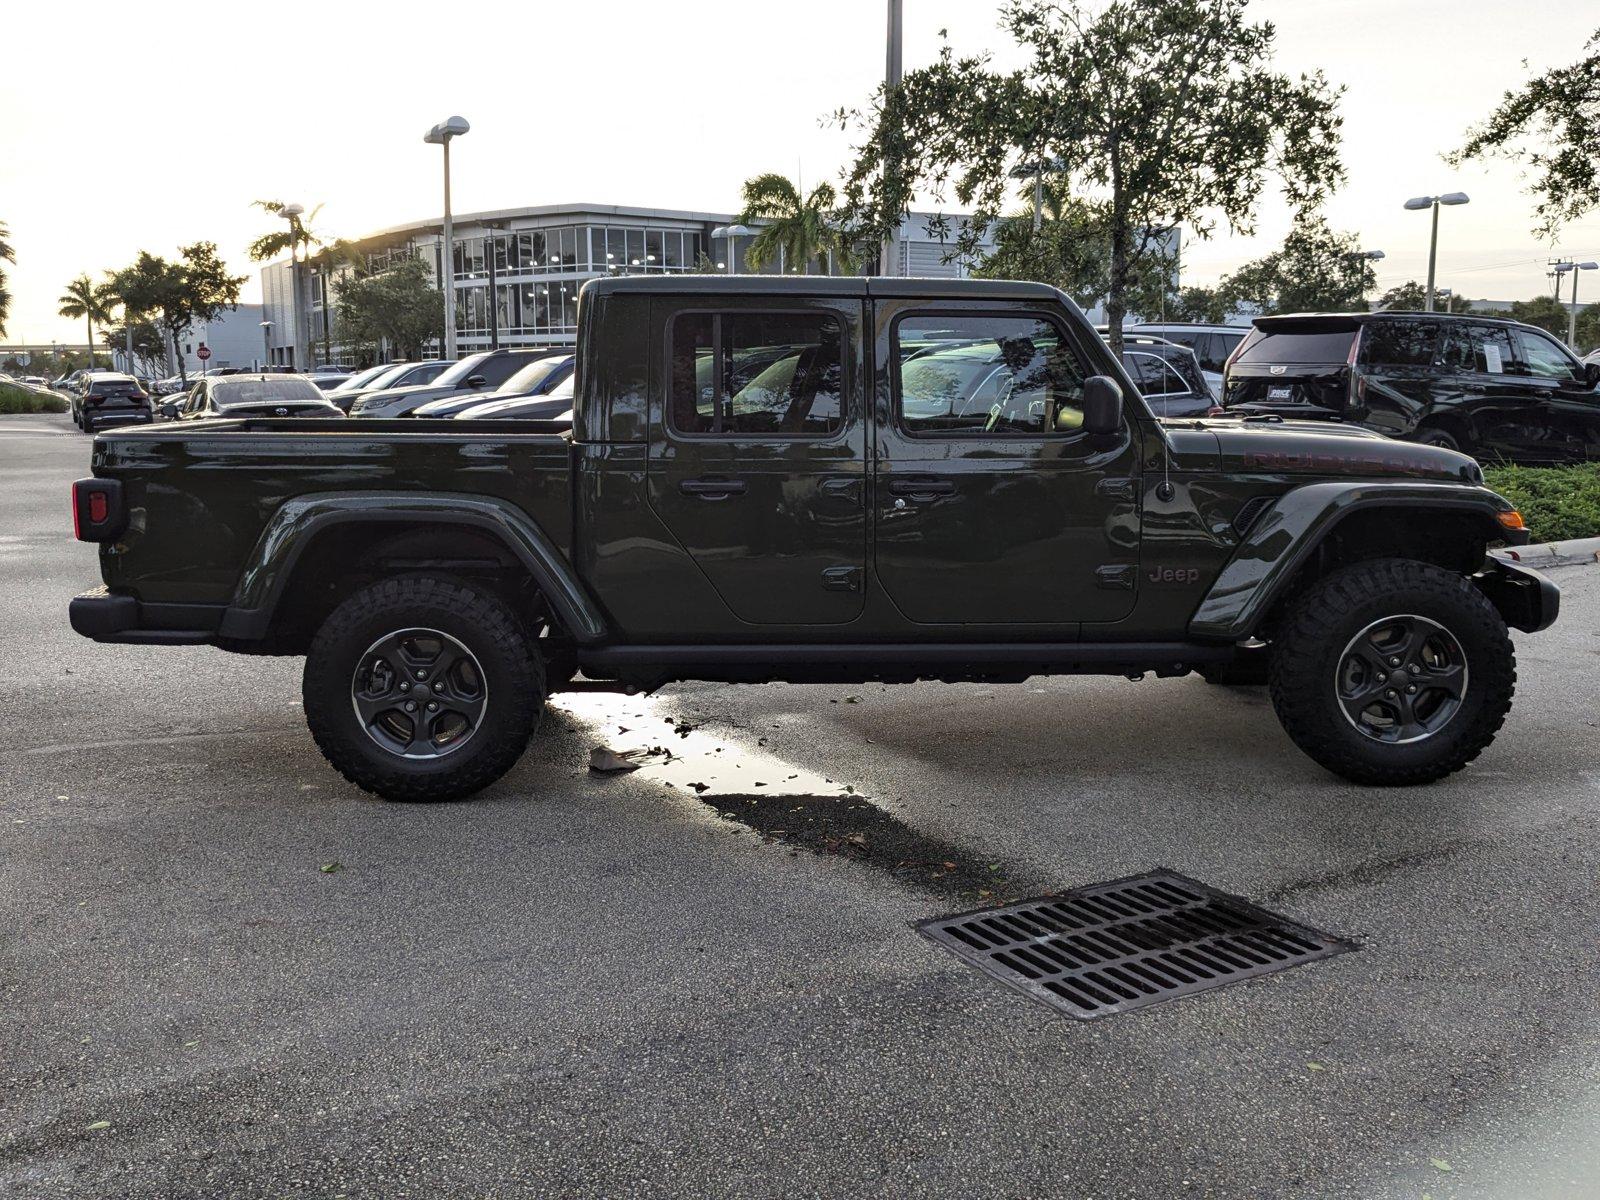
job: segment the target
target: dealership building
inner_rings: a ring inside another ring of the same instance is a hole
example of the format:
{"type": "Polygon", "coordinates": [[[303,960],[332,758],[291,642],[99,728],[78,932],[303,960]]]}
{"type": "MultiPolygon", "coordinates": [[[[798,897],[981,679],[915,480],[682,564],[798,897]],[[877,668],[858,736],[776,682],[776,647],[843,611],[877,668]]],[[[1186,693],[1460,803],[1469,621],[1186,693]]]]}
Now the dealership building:
{"type": "MultiPolygon", "coordinates": [[[[575,342],[577,295],[584,281],[609,275],[686,273],[707,270],[749,274],[748,251],[754,234],[735,224],[735,214],[594,205],[551,205],[464,214],[453,219],[451,264],[456,295],[458,354],[496,347],[569,346],[575,342]]],[[[309,357],[296,345],[289,262],[279,260],[261,271],[265,352],[273,363],[351,362],[339,344],[334,314],[339,276],[352,268],[342,263],[302,266],[305,314],[313,347],[309,357]]],[[[931,213],[913,213],[903,222],[895,247],[897,275],[964,278],[972,262],[948,259],[960,217],[941,218],[931,213]]],[[[372,268],[408,256],[419,256],[430,265],[441,287],[442,221],[437,219],[383,229],[352,242],[372,268]]],[[[762,264],[761,273],[790,273],[800,267],[780,260],[762,264]]]]}

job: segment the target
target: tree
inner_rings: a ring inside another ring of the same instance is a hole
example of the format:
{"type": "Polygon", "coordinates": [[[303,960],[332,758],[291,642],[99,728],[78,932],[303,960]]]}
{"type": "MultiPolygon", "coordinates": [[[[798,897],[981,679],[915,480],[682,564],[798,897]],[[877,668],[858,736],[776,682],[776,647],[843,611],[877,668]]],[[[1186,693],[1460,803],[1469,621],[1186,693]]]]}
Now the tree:
{"type": "Polygon", "coordinates": [[[1209,288],[1198,286],[1182,287],[1168,305],[1168,318],[1175,321],[1220,324],[1225,322],[1236,310],[1230,298],[1221,288],[1209,288]]]}
{"type": "Polygon", "coordinates": [[[375,345],[382,339],[402,358],[421,358],[426,342],[443,339],[444,329],[443,299],[439,290],[432,285],[433,270],[421,258],[411,257],[381,272],[353,275],[338,284],[337,299],[341,341],[348,345],[363,344],[375,345]]]}
{"type": "Polygon", "coordinates": [[[58,315],[71,319],[86,319],[88,333],[87,345],[92,359],[95,344],[94,329],[97,323],[103,326],[110,322],[118,300],[114,287],[108,283],[95,284],[86,274],[82,274],[69,283],[59,299],[58,315]]]}
{"type": "MultiPolygon", "coordinates": [[[[293,261],[297,255],[308,258],[311,247],[322,245],[322,238],[310,229],[309,222],[315,219],[322,206],[317,204],[309,213],[288,213],[290,203],[278,200],[255,200],[252,204],[282,221],[251,242],[247,252],[253,262],[263,262],[289,252],[293,261]]],[[[304,303],[300,268],[291,266],[291,287],[294,298],[292,319],[298,324],[309,324],[306,317],[309,306],[304,303]]],[[[307,363],[312,361],[311,337],[304,328],[295,328],[292,340],[307,363]],[[307,344],[300,346],[302,336],[307,338],[307,344]]]]}
{"type": "Polygon", "coordinates": [[[1536,326],[1553,334],[1564,342],[1568,325],[1568,310],[1565,304],[1547,294],[1539,294],[1529,300],[1513,302],[1507,315],[1513,320],[1536,326]]]}
{"type": "MultiPolygon", "coordinates": [[[[136,321],[131,328],[132,361],[129,368],[136,369],[139,374],[152,376],[167,373],[167,358],[165,341],[161,330],[150,321],[136,321]]],[[[113,351],[124,350],[130,345],[128,325],[119,322],[102,329],[101,336],[103,343],[113,351]]]]}
{"type": "Polygon", "coordinates": [[[1083,0],[1009,0],[1000,22],[1032,58],[1014,73],[994,72],[987,55],[956,59],[947,44],[934,65],[909,73],[892,95],[880,86],[865,114],[840,111],[840,124],[860,123],[868,133],[843,189],[852,236],[883,238],[895,227],[919,188],[940,200],[948,187],[974,214],[962,227],[950,257],[970,255],[1000,213],[1011,169],[1020,162],[1042,161],[1052,182],[1083,196],[1103,223],[1110,246],[1106,302],[1113,348],[1120,351],[1122,322],[1135,280],[1148,275],[1168,229],[1181,223],[1203,238],[1221,221],[1237,232],[1250,232],[1268,175],[1276,175],[1296,213],[1312,212],[1340,182],[1338,96],[1319,73],[1294,79],[1270,69],[1276,31],[1270,25],[1245,22],[1245,0],[1118,0],[1092,8],[1083,0]]]}
{"type": "MultiPolygon", "coordinates": [[[[0,267],[0,336],[5,335],[11,299],[6,272],[0,267]]],[[[0,262],[15,264],[14,251],[10,242],[10,235],[8,227],[4,222],[0,222],[0,262]]]]}
{"type": "Polygon", "coordinates": [[[1375,287],[1376,277],[1370,261],[1362,256],[1356,234],[1334,231],[1320,215],[1297,223],[1286,236],[1281,248],[1240,268],[1221,282],[1219,289],[1236,309],[1248,303],[1263,314],[1299,312],[1342,312],[1367,311],[1364,295],[1375,287]]]}
{"type": "Polygon", "coordinates": [[[1498,156],[1524,163],[1534,176],[1529,191],[1538,198],[1535,232],[1553,241],[1561,225],[1600,206],[1600,166],[1595,149],[1600,143],[1600,33],[1598,29],[1585,45],[1586,55],[1576,63],[1530,79],[1522,88],[1504,93],[1499,104],[1482,123],[1468,130],[1466,142],[1446,160],[1456,166],[1471,158],[1498,156]]]}
{"type": "Polygon", "coordinates": [[[1384,310],[1420,311],[1426,308],[1426,290],[1423,285],[1414,280],[1409,281],[1391,288],[1384,292],[1377,302],[1377,309],[1384,310]]]}
{"type": "Polygon", "coordinates": [[[180,337],[197,323],[214,321],[224,309],[237,308],[240,288],[246,277],[229,275],[213,242],[198,242],[180,249],[180,259],[175,263],[142,251],[133,265],[115,274],[113,284],[124,305],[125,319],[146,319],[156,323],[167,337],[181,377],[186,381],[186,368],[178,346],[180,337]]]}
{"type": "Polygon", "coordinates": [[[835,210],[837,197],[834,187],[826,182],[818,184],[803,199],[799,189],[784,176],[767,172],[747,180],[743,186],[743,206],[736,219],[740,224],[759,223],[763,225],[747,249],[746,264],[755,269],[776,259],[810,274],[814,261],[827,273],[829,253],[848,259],[847,248],[839,235],[835,210]]]}

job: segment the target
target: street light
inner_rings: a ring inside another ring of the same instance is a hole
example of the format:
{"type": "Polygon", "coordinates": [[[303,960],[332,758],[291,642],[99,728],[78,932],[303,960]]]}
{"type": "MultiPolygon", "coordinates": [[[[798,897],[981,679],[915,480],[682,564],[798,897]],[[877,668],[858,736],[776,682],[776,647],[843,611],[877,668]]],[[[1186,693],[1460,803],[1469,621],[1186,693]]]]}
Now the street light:
{"type": "Polygon", "coordinates": [[[1032,178],[1034,182],[1033,220],[1032,227],[1035,234],[1040,233],[1042,226],[1042,175],[1047,170],[1061,170],[1064,166],[1064,160],[1057,155],[1047,159],[1038,159],[1022,163],[1008,173],[1012,179],[1032,178]]]}
{"type": "Polygon", "coordinates": [[[1432,217],[1425,311],[1434,312],[1434,290],[1439,211],[1440,205],[1461,205],[1470,202],[1466,193],[1454,192],[1436,196],[1414,197],[1404,202],[1404,209],[1411,210],[1431,209],[1432,217]]]}
{"type": "Polygon", "coordinates": [[[270,331],[274,323],[269,320],[262,320],[259,324],[262,330],[264,355],[263,362],[263,369],[270,364],[270,331]]]}
{"type": "Polygon", "coordinates": [[[727,269],[729,274],[737,274],[737,256],[735,238],[751,236],[753,232],[749,227],[742,224],[730,224],[730,225],[714,227],[710,234],[713,240],[721,238],[728,242],[728,265],[727,269]]]}
{"type": "Polygon", "coordinates": [[[445,328],[443,357],[452,361],[456,356],[456,317],[454,297],[453,232],[450,195],[450,140],[465,134],[471,129],[464,117],[452,116],[445,121],[433,126],[424,137],[425,143],[440,145],[443,149],[444,210],[442,235],[443,241],[441,268],[444,284],[445,328]]]}
{"type": "MultiPolygon", "coordinates": [[[[1577,285],[1580,271],[1600,269],[1600,263],[1592,261],[1580,262],[1582,263],[1564,262],[1554,264],[1554,271],[1559,275],[1570,272],[1572,276],[1572,293],[1569,314],[1567,341],[1569,347],[1576,355],[1577,351],[1575,338],[1577,307],[1577,285]]],[[[1559,278],[1556,289],[1559,293],[1559,278]]]]}
{"type": "Polygon", "coordinates": [[[281,208],[281,215],[289,222],[291,251],[291,307],[292,337],[290,351],[290,367],[296,366],[295,357],[299,349],[302,332],[301,280],[297,252],[296,220],[305,212],[300,203],[289,203],[281,208]]]}

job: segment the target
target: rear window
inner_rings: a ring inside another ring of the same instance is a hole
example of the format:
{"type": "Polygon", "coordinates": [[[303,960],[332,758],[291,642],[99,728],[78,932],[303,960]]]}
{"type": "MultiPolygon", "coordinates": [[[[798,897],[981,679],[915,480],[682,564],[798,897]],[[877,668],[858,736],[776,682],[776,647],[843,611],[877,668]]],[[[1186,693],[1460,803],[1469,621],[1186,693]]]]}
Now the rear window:
{"type": "Polygon", "coordinates": [[[1440,323],[1436,321],[1375,321],[1367,325],[1362,341],[1361,362],[1373,366],[1432,366],[1438,354],[1440,323]]]}
{"type": "Polygon", "coordinates": [[[89,384],[90,392],[105,396],[124,396],[133,394],[141,390],[138,384],[132,380],[107,379],[103,380],[91,380],[89,384]]]}
{"type": "Polygon", "coordinates": [[[1249,337],[1236,363],[1305,364],[1329,364],[1347,361],[1356,329],[1329,332],[1277,332],[1258,330],[1249,337]]]}
{"type": "Polygon", "coordinates": [[[212,395],[216,403],[222,407],[241,404],[322,401],[322,392],[308,380],[290,377],[281,379],[219,382],[213,386],[212,395]]]}

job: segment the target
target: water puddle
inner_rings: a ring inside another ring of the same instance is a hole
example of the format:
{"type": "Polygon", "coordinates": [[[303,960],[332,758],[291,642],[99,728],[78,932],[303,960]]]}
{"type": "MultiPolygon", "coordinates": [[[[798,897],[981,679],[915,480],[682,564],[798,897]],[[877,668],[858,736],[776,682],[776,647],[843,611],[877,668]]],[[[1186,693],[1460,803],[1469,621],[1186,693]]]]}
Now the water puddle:
{"type": "Polygon", "coordinates": [[[1040,880],[1020,876],[1011,863],[979,857],[950,842],[923,834],[856,791],[853,785],[811,772],[763,750],[758,736],[754,748],[712,737],[675,712],[670,700],[578,692],[551,698],[551,708],[567,713],[592,731],[595,744],[637,768],[630,773],[654,781],[723,818],[746,826],[766,841],[817,854],[847,858],[891,875],[907,885],[957,901],[977,905],[999,903],[1040,891],[1040,880]]]}

